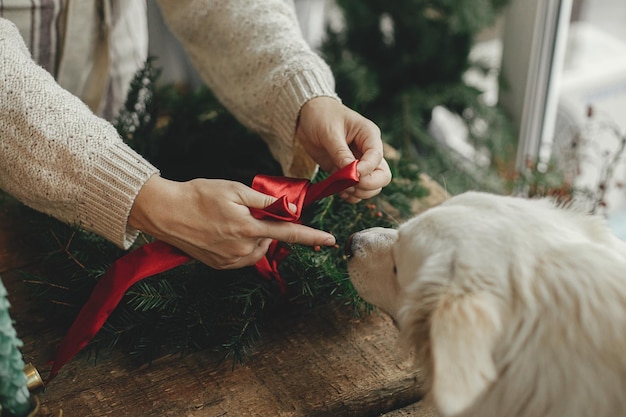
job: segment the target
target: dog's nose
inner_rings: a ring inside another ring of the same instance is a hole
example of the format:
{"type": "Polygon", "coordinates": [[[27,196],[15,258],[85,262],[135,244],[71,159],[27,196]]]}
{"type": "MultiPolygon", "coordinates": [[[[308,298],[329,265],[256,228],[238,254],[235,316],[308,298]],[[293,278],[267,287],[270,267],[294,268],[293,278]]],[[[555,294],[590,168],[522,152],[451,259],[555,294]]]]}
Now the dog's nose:
{"type": "Polygon", "coordinates": [[[347,257],[351,257],[353,255],[352,246],[353,241],[354,237],[355,234],[351,234],[347,239],[344,246],[344,253],[347,257]]]}

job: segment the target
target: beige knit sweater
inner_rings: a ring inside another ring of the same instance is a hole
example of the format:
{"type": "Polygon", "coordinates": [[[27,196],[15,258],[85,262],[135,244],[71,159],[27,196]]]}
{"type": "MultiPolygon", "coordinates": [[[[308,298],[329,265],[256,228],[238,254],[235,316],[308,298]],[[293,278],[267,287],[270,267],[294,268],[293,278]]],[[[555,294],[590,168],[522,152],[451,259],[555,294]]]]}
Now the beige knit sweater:
{"type": "MultiPolygon", "coordinates": [[[[59,86],[52,75],[34,62],[18,30],[10,21],[0,18],[0,187],[30,207],[99,234],[122,247],[129,248],[138,232],[127,227],[127,219],[135,197],[146,180],[158,170],[124,144],[111,124],[95,115],[81,100],[59,86]]],[[[192,61],[207,84],[242,123],[261,134],[287,174],[293,176],[311,176],[316,166],[293,139],[299,109],[308,100],[317,96],[335,96],[333,77],[328,67],[309,47],[301,37],[293,6],[288,0],[160,0],[159,4],[170,28],[182,42],[192,61]]]]}

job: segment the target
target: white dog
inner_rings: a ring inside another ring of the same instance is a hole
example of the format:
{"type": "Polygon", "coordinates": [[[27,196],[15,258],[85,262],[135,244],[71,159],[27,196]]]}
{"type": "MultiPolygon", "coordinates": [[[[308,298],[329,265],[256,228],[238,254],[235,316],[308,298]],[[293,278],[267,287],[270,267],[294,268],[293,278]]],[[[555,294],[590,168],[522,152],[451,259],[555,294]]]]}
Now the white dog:
{"type": "Polygon", "coordinates": [[[414,353],[416,361],[425,373],[428,394],[442,416],[511,417],[626,417],[626,244],[610,233],[602,219],[557,207],[546,200],[533,200],[470,192],[452,198],[405,223],[398,230],[374,228],[354,234],[345,245],[350,257],[348,268],[351,280],[361,296],[391,316],[399,328],[401,341],[414,353]]]}

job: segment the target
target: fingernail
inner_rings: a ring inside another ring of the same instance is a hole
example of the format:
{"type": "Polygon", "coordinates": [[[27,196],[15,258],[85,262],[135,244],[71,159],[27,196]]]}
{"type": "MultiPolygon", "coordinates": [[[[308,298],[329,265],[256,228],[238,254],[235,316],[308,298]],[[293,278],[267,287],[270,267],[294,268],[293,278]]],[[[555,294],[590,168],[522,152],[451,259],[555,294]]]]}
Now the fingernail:
{"type": "Polygon", "coordinates": [[[325,240],[324,245],[327,246],[332,246],[336,244],[336,240],[334,236],[330,236],[325,240]]]}

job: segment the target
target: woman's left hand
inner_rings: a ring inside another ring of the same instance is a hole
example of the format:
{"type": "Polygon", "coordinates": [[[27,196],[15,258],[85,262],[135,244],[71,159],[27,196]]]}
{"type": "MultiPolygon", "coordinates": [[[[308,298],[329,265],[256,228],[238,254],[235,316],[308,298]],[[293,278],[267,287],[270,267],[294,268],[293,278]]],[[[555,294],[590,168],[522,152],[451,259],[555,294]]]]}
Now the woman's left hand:
{"type": "Polygon", "coordinates": [[[340,196],[350,203],[355,203],[376,196],[391,180],[391,173],[388,165],[383,156],[383,147],[380,130],[376,124],[331,97],[317,97],[310,100],[302,107],[296,132],[297,138],[308,153],[319,165],[322,170],[332,173],[358,159],[359,184],[342,192],[340,196]]]}

